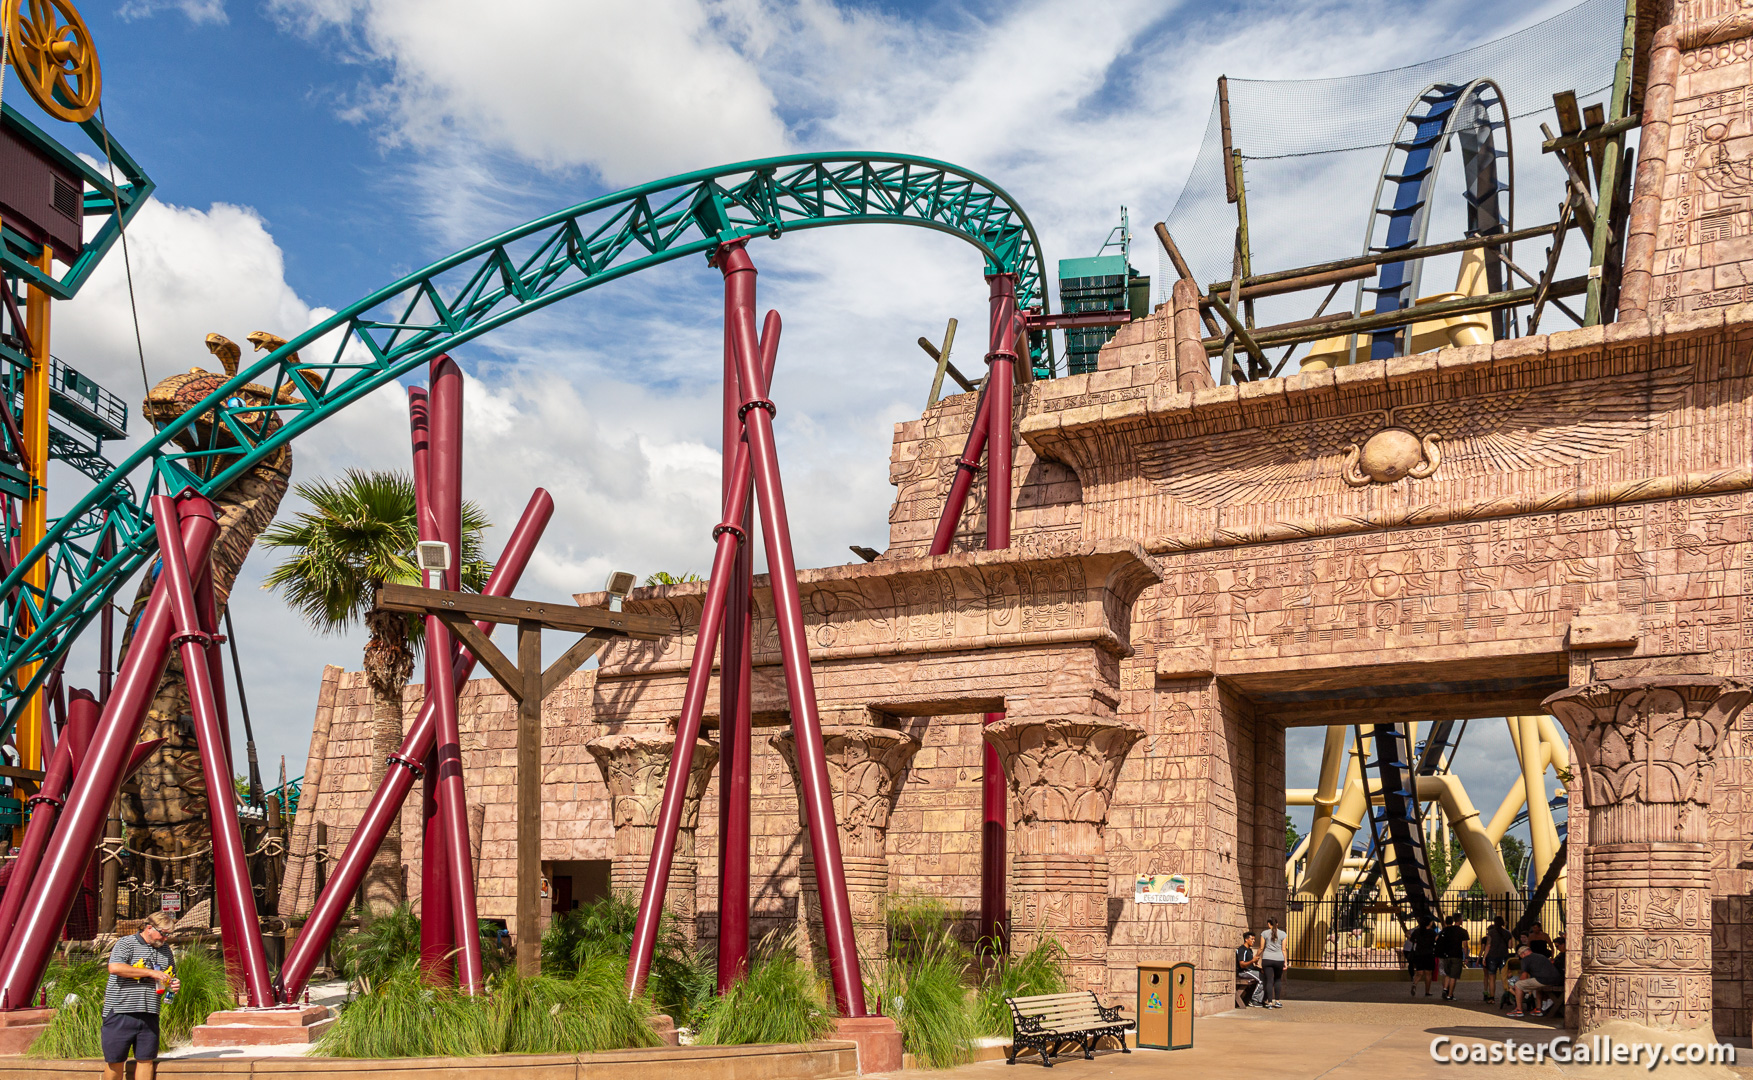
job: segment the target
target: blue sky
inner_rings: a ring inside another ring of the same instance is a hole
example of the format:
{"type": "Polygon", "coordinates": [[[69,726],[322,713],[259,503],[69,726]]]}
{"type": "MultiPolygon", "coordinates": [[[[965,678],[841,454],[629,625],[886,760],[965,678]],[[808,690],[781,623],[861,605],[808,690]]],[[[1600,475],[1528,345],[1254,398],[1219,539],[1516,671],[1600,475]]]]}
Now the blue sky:
{"type": "MultiPolygon", "coordinates": [[[[645,179],[790,149],[870,148],[939,156],[985,173],[1021,200],[1040,230],[1050,259],[1094,253],[1127,204],[1140,239],[1140,269],[1157,270],[1148,230],[1179,194],[1203,134],[1216,76],[1283,78],[1354,74],[1444,54],[1538,21],[1567,3],[875,3],[659,0],[638,4],[549,0],[86,0],[83,9],[101,49],[108,125],[158,182],[158,196],[130,232],[146,366],[153,379],[210,361],[200,342],[207,332],[292,334],[328,312],[464,244],[544,212],[645,179]]],[[[718,293],[705,266],[672,264],[520,323],[459,353],[470,376],[468,495],[507,525],[536,482],[553,489],[560,511],[522,592],[557,597],[598,586],[607,570],[705,570],[717,497],[718,293]]],[[[922,229],[823,230],[755,247],[763,299],[788,319],[774,395],[800,565],[844,562],[848,543],[885,546],[891,425],[918,415],[931,374],[913,339],[939,335],[948,316],[979,326],[986,292],[974,250],[922,229]]],[[[300,772],[321,665],[358,666],[360,637],[316,637],[258,586],[266,561],[255,555],[234,598],[264,763],[300,772]]],[[[120,258],[113,255],[80,298],[56,311],[55,352],[134,402],[141,382],[120,258]]],[[[398,395],[387,391],[352,408],[295,447],[297,480],[352,466],[406,467],[405,424],[398,395]]]]}

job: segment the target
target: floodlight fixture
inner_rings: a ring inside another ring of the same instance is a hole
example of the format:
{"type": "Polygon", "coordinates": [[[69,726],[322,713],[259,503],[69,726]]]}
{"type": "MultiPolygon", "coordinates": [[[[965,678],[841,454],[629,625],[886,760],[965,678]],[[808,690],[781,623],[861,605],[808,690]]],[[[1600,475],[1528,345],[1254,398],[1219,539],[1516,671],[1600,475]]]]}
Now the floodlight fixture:
{"type": "Polygon", "coordinates": [[[631,573],[623,571],[611,571],[606,578],[605,591],[611,596],[611,608],[617,611],[621,609],[621,601],[637,583],[636,577],[631,573]]]}

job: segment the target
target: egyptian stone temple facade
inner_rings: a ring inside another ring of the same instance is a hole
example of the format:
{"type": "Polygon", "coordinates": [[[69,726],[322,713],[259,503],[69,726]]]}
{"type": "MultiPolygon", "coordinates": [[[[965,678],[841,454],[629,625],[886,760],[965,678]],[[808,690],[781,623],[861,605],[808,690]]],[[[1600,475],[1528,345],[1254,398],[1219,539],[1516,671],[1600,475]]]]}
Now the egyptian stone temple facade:
{"type": "MultiPolygon", "coordinates": [[[[1120,331],[1092,373],[1019,386],[1013,548],[986,553],[980,485],[951,556],[925,555],[974,412],[974,394],[950,397],[895,431],[890,545],[877,561],[803,571],[801,583],[860,950],[881,953],[883,893],[938,894],[972,917],[979,904],[982,744],[995,746],[1010,779],[1009,901],[1017,942],[1050,932],[1068,947],[1076,981],[1115,1001],[1131,996],[1137,963],[1191,960],[1204,972],[1227,972],[1240,932],[1284,911],[1284,739],[1287,726],[1552,713],[1570,735],[1580,775],[1569,786],[1569,1023],[1584,1031],[1618,1019],[1674,1031],[1713,1023],[1718,1035],[1753,1035],[1753,746],[1742,711],[1753,693],[1753,204],[1753,10],[1714,0],[1687,0],[1645,21],[1637,84],[1644,122],[1615,323],[1230,386],[1213,386],[1190,290],[1120,331]],[[1189,904],[1135,905],[1132,884],[1140,873],[1185,875],[1189,904]]],[[[546,703],[543,840],[555,904],[641,880],[705,586],[636,589],[626,609],[668,620],[667,638],[612,645],[597,669],[572,676],[546,703]]],[[[770,608],[761,609],[756,637],[753,881],[756,933],[819,925],[792,777],[788,719],[770,608]]],[[[283,911],[309,907],[313,822],[343,844],[365,800],[370,708],[363,678],[331,670],[324,683],[283,911]]],[[[474,681],[463,698],[468,791],[479,802],[482,916],[510,918],[514,704],[489,682],[474,681]]],[[[715,931],[717,804],[713,749],[700,748],[670,901],[706,942],[715,931]]],[[[1227,977],[1200,979],[1200,1011],[1229,1008],[1227,977]]],[[[419,857],[411,811],[403,842],[414,890],[419,857]]]]}

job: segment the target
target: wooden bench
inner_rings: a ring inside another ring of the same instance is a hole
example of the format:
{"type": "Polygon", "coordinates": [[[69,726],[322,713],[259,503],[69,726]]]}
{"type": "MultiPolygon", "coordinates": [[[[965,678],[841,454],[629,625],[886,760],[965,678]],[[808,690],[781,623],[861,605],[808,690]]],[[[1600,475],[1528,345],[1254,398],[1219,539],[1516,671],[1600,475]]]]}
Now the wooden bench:
{"type": "Polygon", "coordinates": [[[1044,1065],[1050,1068],[1060,1048],[1069,1043],[1081,1047],[1087,1060],[1093,1058],[1093,1050],[1103,1037],[1114,1038],[1124,1053],[1131,1053],[1125,1042],[1125,1032],[1136,1027],[1135,1023],[1122,1017],[1119,1009],[1102,1006],[1093,991],[1076,992],[1005,999],[1013,1015],[1013,1041],[1007,1056],[1007,1064],[1014,1064],[1021,1049],[1034,1048],[1040,1053],[1044,1065]]]}

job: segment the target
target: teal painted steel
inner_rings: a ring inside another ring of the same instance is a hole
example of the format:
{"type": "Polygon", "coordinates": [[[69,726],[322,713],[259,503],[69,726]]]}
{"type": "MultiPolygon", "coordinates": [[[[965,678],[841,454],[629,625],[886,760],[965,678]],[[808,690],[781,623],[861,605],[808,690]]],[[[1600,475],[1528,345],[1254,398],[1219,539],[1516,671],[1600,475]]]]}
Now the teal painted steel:
{"type": "Polygon", "coordinates": [[[1116,255],[1062,259],[1058,261],[1058,278],[1063,279],[1073,279],[1112,276],[1125,276],[1128,272],[1128,266],[1124,256],[1116,255]]]}
{"type": "Polygon", "coordinates": [[[437,355],[576,293],[674,259],[709,253],[724,241],[834,225],[876,223],[916,225],[948,233],[975,245],[985,257],[987,273],[1016,273],[1019,308],[1046,307],[1044,264],[1034,227],[1006,192],[976,174],[947,163],[903,155],[824,153],[764,159],[685,174],[590,200],[473,245],[352,304],[245,368],[177,421],[167,425],[78,501],[0,585],[0,697],[9,730],[19,705],[115,591],[157,548],[147,500],[190,487],[208,496],[328,417],[437,355]],[[299,399],[265,407],[236,397],[251,382],[278,394],[290,386],[299,399]],[[48,562],[47,587],[39,592],[23,586],[24,569],[39,559],[48,562]],[[30,660],[45,661],[30,684],[18,685],[14,672],[30,660]],[[105,537],[114,538],[113,556],[99,556],[105,537]],[[198,427],[194,420],[211,409],[216,422],[198,427]],[[304,349],[321,351],[316,360],[299,356],[304,349]]]}

